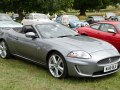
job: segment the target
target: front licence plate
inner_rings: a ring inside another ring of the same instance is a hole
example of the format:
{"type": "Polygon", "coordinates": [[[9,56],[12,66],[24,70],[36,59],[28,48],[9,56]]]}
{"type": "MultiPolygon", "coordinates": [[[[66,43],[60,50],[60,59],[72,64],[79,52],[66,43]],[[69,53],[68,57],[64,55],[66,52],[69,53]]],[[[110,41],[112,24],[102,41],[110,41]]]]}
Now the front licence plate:
{"type": "Polygon", "coordinates": [[[118,65],[117,63],[115,64],[114,64],[107,66],[104,67],[104,72],[112,71],[113,70],[117,69],[118,65]]]}

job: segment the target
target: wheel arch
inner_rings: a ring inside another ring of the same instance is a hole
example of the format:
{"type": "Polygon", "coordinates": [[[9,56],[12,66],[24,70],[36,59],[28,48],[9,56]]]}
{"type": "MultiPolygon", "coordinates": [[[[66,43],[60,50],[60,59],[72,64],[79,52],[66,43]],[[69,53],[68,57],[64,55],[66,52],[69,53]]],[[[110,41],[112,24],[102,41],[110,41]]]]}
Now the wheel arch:
{"type": "Polygon", "coordinates": [[[51,50],[47,53],[46,58],[46,62],[48,65],[48,59],[51,54],[51,53],[56,52],[62,55],[63,57],[63,55],[60,51],[56,50],[51,50]]]}
{"type": "MultiPolygon", "coordinates": [[[[48,67],[49,64],[48,63],[49,59],[48,61],[50,55],[55,52],[60,55],[61,55],[61,58],[63,58],[62,60],[64,64],[64,70],[62,76],[56,78],[63,79],[61,78],[66,78],[69,74],[68,73],[68,69],[66,61],[64,60],[63,59],[65,59],[64,56],[60,51],[56,50],[51,50],[47,53],[46,64],[47,62],[47,67],[49,70],[49,65],[48,67]]],[[[50,70],[49,71],[51,74],[50,70]]],[[[52,73],[51,75],[53,76],[52,73]]]]}
{"type": "Polygon", "coordinates": [[[11,56],[11,54],[8,46],[5,39],[1,38],[0,39],[0,43],[4,42],[6,49],[5,51],[6,53],[5,57],[3,56],[1,56],[3,59],[6,58],[9,59],[11,56]]]}

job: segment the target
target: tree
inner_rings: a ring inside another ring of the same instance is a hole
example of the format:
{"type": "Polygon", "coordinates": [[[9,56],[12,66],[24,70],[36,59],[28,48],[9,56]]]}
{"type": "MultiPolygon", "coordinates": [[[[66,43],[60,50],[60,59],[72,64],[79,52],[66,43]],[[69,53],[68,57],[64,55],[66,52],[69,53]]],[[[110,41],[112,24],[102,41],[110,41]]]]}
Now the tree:
{"type": "Polygon", "coordinates": [[[19,14],[21,19],[23,16],[22,11],[23,13],[23,11],[27,13],[29,12],[33,12],[48,13],[54,13],[60,10],[66,10],[68,8],[72,7],[73,0],[1,0],[0,5],[0,10],[2,10],[4,12],[14,12],[19,14]]]}
{"type": "Polygon", "coordinates": [[[117,7],[118,4],[120,4],[120,0],[110,0],[110,5],[117,7]]]}
{"type": "Polygon", "coordinates": [[[41,0],[43,1],[39,0],[38,1],[41,6],[41,7],[38,11],[42,10],[43,13],[49,13],[47,12],[52,13],[54,13],[60,10],[66,10],[67,8],[71,8],[72,6],[73,0],[41,0]]]}
{"type": "Polygon", "coordinates": [[[75,9],[80,10],[80,15],[86,16],[85,15],[87,14],[85,13],[87,9],[99,9],[103,7],[104,6],[105,8],[108,4],[109,6],[110,0],[74,0],[73,7],[75,9]]]}

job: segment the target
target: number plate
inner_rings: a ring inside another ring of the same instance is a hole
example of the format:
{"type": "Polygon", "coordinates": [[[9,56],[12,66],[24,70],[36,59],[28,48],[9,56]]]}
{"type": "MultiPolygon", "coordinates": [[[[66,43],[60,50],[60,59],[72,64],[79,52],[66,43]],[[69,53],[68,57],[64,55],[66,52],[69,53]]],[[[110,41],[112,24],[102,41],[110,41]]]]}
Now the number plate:
{"type": "Polygon", "coordinates": [[[107,66],[104,67],[104,72],[112,71],[113,70],[117,69],[118,65],[117,63],[115,64],[114,64],[107,66]]]}

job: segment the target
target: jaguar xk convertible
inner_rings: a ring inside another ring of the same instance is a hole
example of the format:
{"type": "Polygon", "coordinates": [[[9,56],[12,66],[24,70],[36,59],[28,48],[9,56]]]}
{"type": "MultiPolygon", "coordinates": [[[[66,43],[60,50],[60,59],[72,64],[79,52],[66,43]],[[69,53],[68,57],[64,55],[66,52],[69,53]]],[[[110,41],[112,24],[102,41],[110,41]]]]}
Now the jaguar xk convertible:
{"type": "Polygon", "coordinates": [[[104,41],[85,36],[81,36],[77,33],[69,28],[54,22],[43,23],[35,24],[25,26],[21,29],[20,30],[6,29],[1,28],[0,31],[0,54],[1,58],[10,58],[11,55],[14,55],[44,66],[47,67],[51,75],[56,78],[65,78],[66,76],[87,77],[97,77],[111,74],[116,72],[119,70],[120,62],[120,56],[117,50],[110,44],[104,41]]]}

